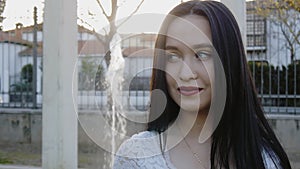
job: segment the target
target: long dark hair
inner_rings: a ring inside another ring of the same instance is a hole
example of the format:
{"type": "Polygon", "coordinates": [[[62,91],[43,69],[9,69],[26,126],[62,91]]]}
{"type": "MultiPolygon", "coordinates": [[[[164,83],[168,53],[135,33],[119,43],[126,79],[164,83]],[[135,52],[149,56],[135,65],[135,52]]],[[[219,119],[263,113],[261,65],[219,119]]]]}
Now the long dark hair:
{"type": "MultiPolygon", "coordinates": [[[[169,14],[174,16],[181,17],[191,14],[200,15],[206,17],[210,24],[212,35],[212,43],[219,56],[223,66],[226,78],[227,92],[225,107],[222,117],[217,127],[212,136],[211,159],[211,164],[212,168],[229,168],[232,160],[236,168],[265,168],[263,154],[267,155],[270,161],[273,161],[277,168],[291,168],[289,161],[287,156],[268,123],[264,115],[263,109],[257,97],[257,94],[248,67],[244,48],[239,28],[237,23],[234,17],[228,8],[220,2],[212,1],[190,1],[181,4],[174,8],[169,14]]],[[[154,66],[152,76],[151,90],[159,89],[163,91],[167,98],[167,103],[166,107],[162,113],[158,115],[159,110],[156,105],[160,105],[157,96],[151,95],[151,103],[148,127],[148,131],[156,131],[160,133],[164,131],[174,122],[178,115],[180,109],[170,96],[168,92],[165,72],[163,71],[166,63],[165,58],[160,56],[160,49],[165,49],[165,36],[168,26],[173,20],[166,19],[163,24],[160,31],[155,45],[156,53],[154,57],[154,66]]]]}

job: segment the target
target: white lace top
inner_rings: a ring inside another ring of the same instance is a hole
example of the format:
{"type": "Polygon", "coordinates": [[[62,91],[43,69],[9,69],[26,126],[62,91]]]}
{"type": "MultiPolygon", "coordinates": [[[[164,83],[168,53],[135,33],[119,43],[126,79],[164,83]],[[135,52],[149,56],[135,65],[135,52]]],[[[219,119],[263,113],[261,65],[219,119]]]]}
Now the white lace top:
{"type": "MultiPolygon", "coordinates": [[[[160,145],[159,137],[154,137],[159,134],[155,132],[145,131],[138,134],[133,135],[130,139],[126,140],[120,147],[115,157],[113,165],[113,169],[177,169],[171,162],[170,157],[168,152],[162,153],[160,145]]],[[[274,163],[268,153],[263,152],[264,163],[267,169],[272,169],[276,168],[274,163]]]]}
{"type": "Polygon", "coordinates": [[[171,162],[168,153],[162,153],[160,146],[160,142],[157,136],[158,134],[155,132],[145,131],[138,134],[133,135],[130,139],[126,140],[120,147],[115,157],[113,167],[115,169],[171,169],[176,169],[171,162]]]}

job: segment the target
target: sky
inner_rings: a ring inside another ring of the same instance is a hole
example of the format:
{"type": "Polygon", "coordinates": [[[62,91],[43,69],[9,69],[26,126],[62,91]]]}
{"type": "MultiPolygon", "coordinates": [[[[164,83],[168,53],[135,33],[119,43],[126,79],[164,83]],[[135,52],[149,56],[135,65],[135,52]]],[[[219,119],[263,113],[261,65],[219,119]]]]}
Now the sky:
{"type": "MultiPolygon", "coordinates": [[[[6,0],[6,5],[3,14],[5,18],[3,22],[3,30],[7,30],[14,29],[16,23],[21,23],[25,26],[33,25],[33,9],[35,5],[38,9],[38,23],[41,23],[43,20],[43,16],[44,0],[6,0]]],[[[99,7],[97,5],[96,0],[78,0],[78,17],[88,24],[84,24],[86,27],[93,28],[96,30],[107,25],[99,7]]],[[[145,0],[140,9],[137,13],[137,15],[144,15],[145,13],[164,14],[168,12],[175,6],[180,3],[180,0],[145,0]]],[[[119,13],[118,18],[120,19],[124,17],[129,15],[135,8],[140,1],[141,0],[119,0],[119,13]]],[[[108,0],[101,0],[108,13],[109,6],[108,0]]],[[[82,22],[80,21],[77,23],[82,24],[82,22]]]]}
{"type": "Polygon", "coordinates": [[[2,25],[3,25],[3,29],[6,30],[15,28],[15,24],[19,22],[24,24],[22,25],[26,26],[34,24],[33,23],[33,7],[37,5],[38,11],[38,21],[41,22],[42,20],[42,13],[43,5],[42,1],[38,0],[6,0],[6,6],[5,6],[3,14],[2,14],[5,18],[2,25]]]}

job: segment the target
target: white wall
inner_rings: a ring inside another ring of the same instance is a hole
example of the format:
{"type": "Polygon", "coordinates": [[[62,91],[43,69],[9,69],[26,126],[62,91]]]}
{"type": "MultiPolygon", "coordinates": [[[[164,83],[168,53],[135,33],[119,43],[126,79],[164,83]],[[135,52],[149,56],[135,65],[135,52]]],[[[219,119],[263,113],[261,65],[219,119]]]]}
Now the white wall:
{"type": "MultiPolygon", "coordinates": [[[[270,58],[268,58],[272,64],[276,66],[279,65],[286,65],[291,63],[290,54],[290,52],[288,48],[286,43],[287,43],[286,39],[285,39],[280,27],[277,25],[268,21],[267,22],[267,56],[270,58]]],[[[300,46],[296,44],[295,43],[295,48],[297,49],[295,52],[296,58],[300,59],[299,53],[300,51],[300,46]]],[[[300,28],[300,25],[298,25],[299,26],[300,28]]]]}
{"type": "MultiPolygon", "coordinates": [[[[277,66],[281,66],[281,65],[285,66],[291,63],[291,59],[290,56],[291,54],[289,49],[288,48],[287,42],[279,26],[267,20],[266,23],[266,49],[262,48],[256,47],[257,49],[258,50],[254,51],[247,52],[247,59],[250,60],[265,60],[276,67],[277,66]]],[[[300,59],[300,54],[299,56],[300,49],[300,45],[299,45],[295,43],[294,46],[296,50],[295,53],[295,59],[300,59]]]]}
{"type": "MultiPolygon", "coordinates": [[[[21,62],[19,55],[18,57],[18,53],[26,48],[26,46],[21,45],[17,44],[7,43],[0,43],[0,66],[1,64],[0,71],[0,76],[1,80],[0,84],[1,88],[0,91],[3,92],[7,92],[9,91],[10,79],[11,76],[15,76],[16,74],[20,73],[22,65],[22,60],[21,62]]],[[[3,102],[8,102],[9,98],[7,94],[5,94],[1,96],[3,100],[3,102]]]]}
{"type": "MultiPolygon", "coordinates": [[[[33,42],[33,32],[25,32],[27,33],[22,33],[22,39],[33,42]]],[[[38,42],[42,42],[43,40],[43,32],[42,31],[38,31],[37,34],[37,40],[38,42]]]]}

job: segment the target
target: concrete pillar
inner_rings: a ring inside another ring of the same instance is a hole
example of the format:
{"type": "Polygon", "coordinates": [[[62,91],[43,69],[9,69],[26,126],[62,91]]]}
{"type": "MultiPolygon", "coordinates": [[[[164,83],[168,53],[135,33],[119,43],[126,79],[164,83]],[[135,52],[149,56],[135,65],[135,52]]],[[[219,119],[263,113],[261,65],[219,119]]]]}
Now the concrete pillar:
{"type": "MultiPolygon", "coordinates": [[[[77,116],[73,105],[72,90],[73,72],[77,55],[77,0],[45,0],[44,19],[43,31],[44,35],[43,54],[43,108],[42,121],[43,125],[42,148],[42,169],[73,169],[77,168],[77,116]]],[[[76,77],[73,81],[77,82],[76,77]]],[[[77,93],[73,94],[77,97],[77,93]]],[[[77,90],[77,85],[74,86],[77,90]]]]}
{"type": "MultiPolygon", "coordinates": [[[[10,66],[9,61],[10,55],[8,48],[9,50],[9,45],[11,45],[12,44],[5,43],[1,43],[0,48],[1,55],[0,58],[0,66],[1,64],[0,73],[0,92],[4,92],[6,94],[1,94],[0,96],[4,104],[5,103],[9,103],[9,97],[8,93],[9,89],[9,64],[10,66]]],[[[3,33],[2,31],[1,34],[3,33]]],[[[12,56],[11,58],[13,58],[12,56]]]]}
{"type": "Polygon", "coordinates": [[[246,0],[221,0],[222,4],[223,3],[231,10],[235,17],[239,25],[239,26],[242,36],[245,48],[246,46],[246,12],[246,0]]]}

